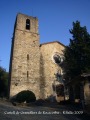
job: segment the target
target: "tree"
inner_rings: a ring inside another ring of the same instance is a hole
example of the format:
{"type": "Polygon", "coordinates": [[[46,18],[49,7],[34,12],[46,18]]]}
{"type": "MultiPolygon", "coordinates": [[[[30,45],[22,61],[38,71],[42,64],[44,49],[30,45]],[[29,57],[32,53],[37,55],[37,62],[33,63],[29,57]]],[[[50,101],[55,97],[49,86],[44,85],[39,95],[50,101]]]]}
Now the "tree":
{"type": "Polygon", "coordinates": [[[68,46],[67,45],[65,50],[64,53],[65,58],[64,63],[64,68],[65,76],[64,76],[67,80],[71,80],[77,76],[83,74],[81,73],[86,73],[90,72],[90,35],[87,31],[86,27],[85,26],[83,27],[82,28],[79,21],[75,21],[77,22],[73,22],[73,29],[70,30],[70,32],[72,35],[72,39],[70,39],[70,44],[68,46]]]}
{"type": "Polygon", "coordinates": [[[0,67],[0,97],[4,97],[7,96],[8,82],[8,72],[6,72],[6,70],[4,68],[0,67]]]}

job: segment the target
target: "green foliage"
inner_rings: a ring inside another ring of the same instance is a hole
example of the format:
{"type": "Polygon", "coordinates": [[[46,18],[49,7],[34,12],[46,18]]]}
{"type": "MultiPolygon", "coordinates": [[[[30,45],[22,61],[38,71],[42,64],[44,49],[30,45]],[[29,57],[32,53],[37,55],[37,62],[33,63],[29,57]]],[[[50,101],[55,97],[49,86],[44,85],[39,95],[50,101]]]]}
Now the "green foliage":
{"type": "Polygon", "coordinates": [[[82,28],[79,21],[75,21],[77,22],[73,22],[73,29],[70,30],[70,32],[72,35],[72,39],[70,39],[70,43],[66,48],[64,52],[65,57],[64,64],[65,78],[68,80],[70,80],[76,77],[77,76],[83,74],[81,73],[86,73],[90,72],[90,35],[87,31],[86,27],[85,26],[83,27],[82,28]]]}
{"type": "Polygon", "coordinates": [[[0,67],[0,97],[6,97],[7,96],[8,86],[8,72],[6,72],[6,70],[4,68],[0,67]]]}
{"type": "Polygon", "coordinates": [[[8,79],[8,72],[6,72],[6,70],[4,68],[0,67],[0,80],[4,80],[8,79]]]}
{"type": "Polygon", "coordinates": [[[36,100],[35,94],[31,91],[27,90],[26,90],[19,92],[16,96],[16,101],[20,103],[23,102],[27,101],[26,102],[28,103],[31,102],[35,102],[36,100]]]}

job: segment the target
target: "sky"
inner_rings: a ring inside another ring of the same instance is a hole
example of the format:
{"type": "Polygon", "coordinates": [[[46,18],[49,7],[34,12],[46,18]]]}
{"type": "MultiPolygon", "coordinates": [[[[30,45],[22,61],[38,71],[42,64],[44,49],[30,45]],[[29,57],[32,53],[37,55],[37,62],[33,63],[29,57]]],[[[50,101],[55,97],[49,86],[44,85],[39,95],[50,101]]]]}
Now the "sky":
{"type": "Polygon", "coordinates": [[[37,17],[39,21],[39,25],[40,43],[42,43],[56,41],[60,41],[62,44],[67,45],[69,44],[69,39],[72,37],[70,33],[69,32],[70,29],[72,29],[72,22],[76,22],[76,20],[80,21],[81,25],[82,26],[86,26],[87,28],[87,30],[90,34],[90,0],[0,0],[0,66],[1,66],[7,70],[5,71],[9,71],[9,65],[11,46],[11,42],[13,34],[14,25],[16,16],[18,13],[22,13],[30,16],[37,17]]]}

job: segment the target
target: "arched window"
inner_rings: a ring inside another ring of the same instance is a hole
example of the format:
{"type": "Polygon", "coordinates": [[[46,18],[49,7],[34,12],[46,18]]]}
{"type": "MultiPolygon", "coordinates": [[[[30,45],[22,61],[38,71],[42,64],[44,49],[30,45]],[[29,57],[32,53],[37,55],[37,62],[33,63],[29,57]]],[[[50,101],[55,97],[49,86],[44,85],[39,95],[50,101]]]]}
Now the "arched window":
{"type": "Polygon", "coordinates": [[[30,30],[30,20],[28,19],[26,19],[26,29],[29,30],[30,30]]]}

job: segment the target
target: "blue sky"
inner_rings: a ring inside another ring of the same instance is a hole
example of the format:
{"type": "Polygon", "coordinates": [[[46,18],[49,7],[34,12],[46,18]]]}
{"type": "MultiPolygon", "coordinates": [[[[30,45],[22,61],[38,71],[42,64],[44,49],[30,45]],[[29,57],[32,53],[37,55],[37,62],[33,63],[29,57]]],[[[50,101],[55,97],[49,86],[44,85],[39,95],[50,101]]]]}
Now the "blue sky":
{"type": "Polygon", "coordinates": [[[9,68],[10,53],[11,45],[11,40],[13,33],[14,24],[17,13],[21,13],[36,17],[38,17],[39,21],[39,29],[40,39],[40,43],[49,42],[57,40],[66,45],[70,44],[69,43],[69,38],[70,40],[71,36],[68,30],[72,28],[72,22],[78,20],[81,22],[81,26],[86,26],[87,28],[87,30],[90,34],[90,0],[0,0],[0,61],[0,66],[4,67],[8,72],[9,68]]]}

